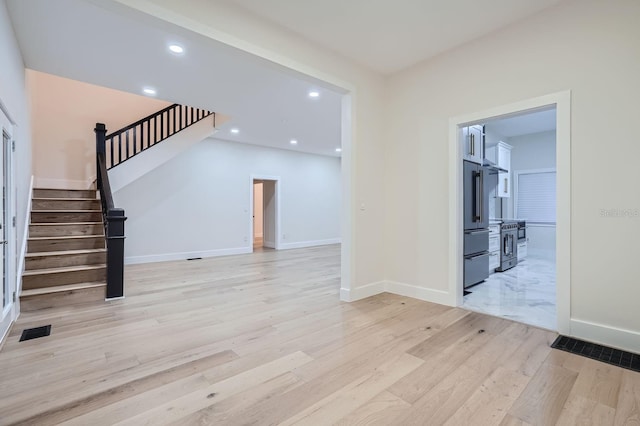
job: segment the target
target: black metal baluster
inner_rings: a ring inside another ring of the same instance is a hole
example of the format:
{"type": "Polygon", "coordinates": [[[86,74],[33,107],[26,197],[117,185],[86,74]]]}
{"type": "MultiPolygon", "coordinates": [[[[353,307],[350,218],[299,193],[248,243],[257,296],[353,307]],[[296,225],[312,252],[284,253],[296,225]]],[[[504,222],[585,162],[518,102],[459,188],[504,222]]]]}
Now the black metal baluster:
{"type": "Polygon", "coordinates": [[[130,154],[129,145],[129,131],[126,131],[125,134],[125,151],[126,155],[125,160],[129,158],[129,152],[130,154]]]}
{"type": "Polygon", "coordinates": [[[173,130],[172,134],[175,134],[176,132],[176,118],[177,114],[175,106],[172,110],[173,118],[173,130]]]}
{"type": "Polygon", "coordinates": [[[120,132],[118,135],[118,164],[122,162],[122,135],[120,132]]]}
{"type": "Polygon", "coordinates": [[[132,128],[133,149],[133,155],[136,155],[138,151],[137,148],[136,128],[138,126],[136,126],[132,128]]]}
{"type": "Polygon", "coordinates": [[[109,168],[113,167],[114,163],[114,143],[113,138],[111,138],[109,139],[110,149],[110,157],[108,165],[109,168]]]}

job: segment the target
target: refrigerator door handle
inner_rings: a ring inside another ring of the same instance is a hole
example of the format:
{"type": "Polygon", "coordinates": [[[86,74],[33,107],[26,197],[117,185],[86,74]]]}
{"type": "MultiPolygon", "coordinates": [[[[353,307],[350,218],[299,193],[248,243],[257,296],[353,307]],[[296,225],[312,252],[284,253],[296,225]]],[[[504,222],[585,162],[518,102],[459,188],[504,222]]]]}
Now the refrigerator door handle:
{"type": "Polygon", "coordinates": [[[479,204],[479,222],[482,222],[483,220],[484,213],[483,209],[484,191],[484,171],[481,169],[479,172],[480,181],[479,186],[479,192],[480,196],[478,204],[479,204]]]}
{"type": "Polygon", "coordinates": [[[475,195],[474,206],[474,217],[472,221],[477,222],[481,221],[481,206],[482,202],[481,195],[481,185],[480,187],[481,176],[480,172],[474,172],[475,195]]]}

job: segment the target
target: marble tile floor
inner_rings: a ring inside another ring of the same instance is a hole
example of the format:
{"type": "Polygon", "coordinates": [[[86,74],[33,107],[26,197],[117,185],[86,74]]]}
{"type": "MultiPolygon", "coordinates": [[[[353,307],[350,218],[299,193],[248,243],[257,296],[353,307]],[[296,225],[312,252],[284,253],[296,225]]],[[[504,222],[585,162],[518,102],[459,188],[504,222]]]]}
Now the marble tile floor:
{"type": "Polygon", "coordinates": [[[469,310],[513,320],[553,331],[557,330],[556,301],[556,275],[555,260],[551,257],[534,257],[528,256],[515,267],[507,271],[493,274],[484,282],[468,289],[472,293],[464,296],[462,307],[469,310]]]}

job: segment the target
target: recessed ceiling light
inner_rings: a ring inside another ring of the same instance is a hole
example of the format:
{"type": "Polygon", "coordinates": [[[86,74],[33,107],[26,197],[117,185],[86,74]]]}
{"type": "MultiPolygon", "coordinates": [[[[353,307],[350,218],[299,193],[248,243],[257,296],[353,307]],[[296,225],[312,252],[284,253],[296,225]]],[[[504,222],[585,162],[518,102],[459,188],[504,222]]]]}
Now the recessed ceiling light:
{"type": "Polygon", "coordinates": [[[292,139],[291,141],[290,139],[290,144],[295,145],[297,145],[298,141],[294,139],[292,139]]]}
{"type": "Polygon", "coordinates": [[[237,128],[234,128],[230,129],[230,132],[234,134],[238,134],[239,133],[239,129],[237,128]]]}
{"type": "Polygon", "coordinates": [[[318,98],[320,95],[319,91],[313,90],[309,92],[308,96],[311,98],[318,98]]]}
{"type": "Polygon", "coordinates": [[[176,44],[173,44],[169,45],[169,50],[174,53],[179,54],[183,53],[184,52],[184,48],[181,46],[176,44]]]}
{"type": "Polygon", "coordinates": [[[341,148],[336,148],[335,151],[339,153],[343,151],[342,150],[341,148]]]}
{"type": "Polygon", "coordinates": [[[147,87],[143,89],[143,92],[148,95],[152,95],[150,96],[156,95],[156,93],[157,93],[155,89],[148,87],[147,87]]]}

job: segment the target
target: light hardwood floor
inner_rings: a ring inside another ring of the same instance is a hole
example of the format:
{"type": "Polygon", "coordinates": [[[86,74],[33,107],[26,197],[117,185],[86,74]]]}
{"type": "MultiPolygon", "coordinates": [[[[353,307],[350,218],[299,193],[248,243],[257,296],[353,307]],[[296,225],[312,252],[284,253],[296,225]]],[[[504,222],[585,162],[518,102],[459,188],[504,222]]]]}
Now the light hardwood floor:
{"type": "Polygon", "coordinates": [[[640,374],[548,348],[555,333],[492,317],[384,293],[352,304],[339,302],[339,245],[287,251],[261,251],[251,255],[131,266],[126,269],[127,299],[23,314],[0,353],[0,424],[159,425],[164,424],[291,424],[514,425],[637,424],[640,420],[640,374]],[[52,323],[52,336],[18,343],[23,328],[52,323]]]}

